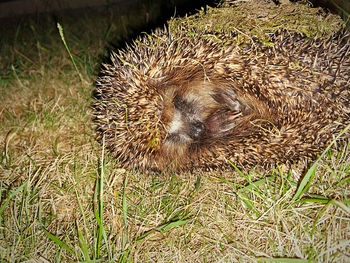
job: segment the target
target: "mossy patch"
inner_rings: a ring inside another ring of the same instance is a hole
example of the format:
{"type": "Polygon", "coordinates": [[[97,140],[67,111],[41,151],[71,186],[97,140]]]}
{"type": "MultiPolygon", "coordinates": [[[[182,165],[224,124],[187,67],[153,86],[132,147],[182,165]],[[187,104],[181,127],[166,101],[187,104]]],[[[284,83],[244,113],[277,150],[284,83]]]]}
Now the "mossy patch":
{"type": "Polygon", "coordinates": [[[206,38],[210,38],[213,41],[226,43],[233,40],[240,44],[246,43],[252,38],[256,38],[261,42],[267,45],[272,45],[271,36],[277,29],[284,29],[305,34],[308,38],[318,37],[327,38],[333,35],[344,27],[345,25],[339,16],[326,12],[320,8],[312,8],[305,2],[292,3],[288,2],[277,5],[272,2],[258,0],[254,1],[227,1],[215,8],[210,7],[204,8],[194,15],[181,18],[175,18],[169,21],[169,29],[171,33],[190,34],[199,34],[206,38]]]}

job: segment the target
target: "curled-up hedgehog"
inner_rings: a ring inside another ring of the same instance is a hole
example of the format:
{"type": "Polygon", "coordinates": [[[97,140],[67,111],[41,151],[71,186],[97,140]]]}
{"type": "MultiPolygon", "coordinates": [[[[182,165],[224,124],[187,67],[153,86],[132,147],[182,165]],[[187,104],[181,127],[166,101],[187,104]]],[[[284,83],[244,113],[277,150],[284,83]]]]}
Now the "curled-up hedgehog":
{"type": "Polygon", "coordinates": [[[290,163],[300,160],[314,159],[350,121],[350,43],[345,34],[327,39],[308,39],[302,34],[281,30],[276,31],[272,38],[273,45],[266,45],[253,39],[242,47],[230,41],[223,45],[199,35],[189,35],[178,33],[171,33],[164,29],[139,39],[131,46],[111,56],[111,63],[106,65],[97,82],[96,98],[94,107],[99,140],[104,138],[106,146],[123,167],[135,169],[144,172],[160,172],[170,168],[178,171],[197,170],[223,170],[229,168],[228,161],[240,167],[250,168],[258,165],[264,167],[277,163],[290,163]]]}

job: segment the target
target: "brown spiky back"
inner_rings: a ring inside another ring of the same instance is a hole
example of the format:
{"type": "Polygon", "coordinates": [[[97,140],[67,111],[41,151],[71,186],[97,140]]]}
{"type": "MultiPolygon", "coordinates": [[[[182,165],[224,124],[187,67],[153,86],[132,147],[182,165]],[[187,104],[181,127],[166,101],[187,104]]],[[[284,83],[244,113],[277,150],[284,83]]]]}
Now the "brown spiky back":
{"type": "Polygon", "coordinates": [[[144,171],[162,171],[172,163],[178,170],[201,169],[223,169],[228,160],[236,164],[250,167],[258,164],[265,165],[313,158],[329,144],[333,135],[350,123],[349,91],[350,71],[349,41],[345,40],[345,34],[334,39],[320,40],[314,39],[308,40],[300,34],[284,31],[277,31],[273,39],[274,46],[266,46],[254,40],[240,48],[233,42],[223,45],[207,39],[201,35],[196,36],[159,30],[150,36],[148,34],[117,54],[112,54],[112,63],[104,66],[103,76],[98,79],[95,112],[99,138],[105,137],[106,146],[121,163],[125,167],[135,168],[144,171]],[[216,114],[215,111],[222,111],[224,107],[230,108],[229,102],[214,99],[230,92],[248,111],[242,110],[242,116],[234,119],[234,129],[220,135],[212,133],[189,145],[178,147],[174,144],[165,147],[169,129],[168,120],[174,111],[171,96],[176,93],[184,97],[195,94],[199,99],[192,99],[196,107],[200,109],[210,125],[227,125],[216,120],[224,114],[216,114]],[[213,100],[208,98],[214,93],[213,100]],[[207,105],[207,109],[203,109],[203,105],[207,105]],[[215,117],[208,117],[212,113],[215,117]]]}

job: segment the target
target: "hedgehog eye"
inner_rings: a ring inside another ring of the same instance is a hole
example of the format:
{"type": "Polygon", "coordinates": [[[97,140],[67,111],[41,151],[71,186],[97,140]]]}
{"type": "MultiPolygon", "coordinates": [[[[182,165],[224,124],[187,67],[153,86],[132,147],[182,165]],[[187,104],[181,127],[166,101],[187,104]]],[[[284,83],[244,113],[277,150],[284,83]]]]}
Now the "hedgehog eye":
{"type": "Polygon", "coordinates": [[[176,95],[173,100],[173,102],[175,109],[182,111],[182,110],[186,108],[186,102],[185,104],[184,100],[181,99],[179,95],[176,95]]]}

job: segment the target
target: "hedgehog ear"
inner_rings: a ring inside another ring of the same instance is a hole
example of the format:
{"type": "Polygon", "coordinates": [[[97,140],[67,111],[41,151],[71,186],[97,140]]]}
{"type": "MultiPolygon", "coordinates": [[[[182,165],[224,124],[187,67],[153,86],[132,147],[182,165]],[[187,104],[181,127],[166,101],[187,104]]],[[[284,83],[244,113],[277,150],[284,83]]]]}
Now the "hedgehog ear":
{"type": "Polygon", "coordinates": [[[245,107],[244,106],[240,101],[238,98],[237,94],[231,89],[216,89],[213,95],[212,96],[215,101],[221,105],[234,113],[238,113],[243,111],[245,107]]]}
{"type": "Polygon", "coordinates": [[[238,100],[238,96],[233,90],[229,89],[215,89],[212,95],[213,98],[217,103],[219,107],[203,122],[207,130],[208,134],[210,138],[218,138],[229,134],[236,125],[237,119],[241,116],[244,109],[244,105],[238,100]]]}

